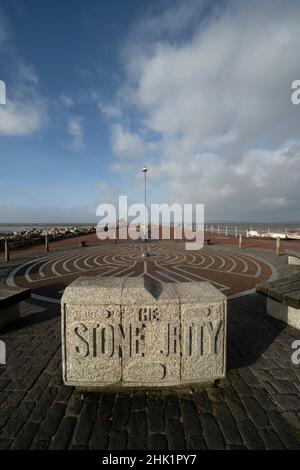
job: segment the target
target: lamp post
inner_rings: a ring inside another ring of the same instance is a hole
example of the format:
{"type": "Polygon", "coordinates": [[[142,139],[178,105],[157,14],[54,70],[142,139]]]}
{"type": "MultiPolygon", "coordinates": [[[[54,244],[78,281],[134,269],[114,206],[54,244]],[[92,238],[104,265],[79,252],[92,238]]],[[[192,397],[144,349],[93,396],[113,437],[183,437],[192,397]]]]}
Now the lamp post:
{"type": "Polygon", "coordinates": [[[144,236],[144,240],[145,242],[147,238],[146,234],[147,234],[146,222],[147,224],[147,172],[148,170],[145,166],[142,170],[142,171],[144,174],[144,204],[145,208],[144,223],[144,229],[145,231],[144,236]]]}

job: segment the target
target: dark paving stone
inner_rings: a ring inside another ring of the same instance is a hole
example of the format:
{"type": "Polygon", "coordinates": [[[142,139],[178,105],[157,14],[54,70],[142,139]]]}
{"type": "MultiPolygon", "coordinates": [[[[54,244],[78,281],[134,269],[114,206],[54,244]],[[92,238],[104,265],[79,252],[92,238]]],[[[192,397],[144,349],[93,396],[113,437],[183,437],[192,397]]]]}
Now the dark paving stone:
{"type": "Polygon", "coordinates": [[[126,427],[129,419],[130,413],[130,406],[131,402],[129,397],[119,396],[117,396],[115,403],[114,410],[113,408],[112,423],[112,429],[115,430],[120,430],[126,427]]]}
{"type": "Polygon", "coordinates": [[[223,402],[217,402],[213,404],[213,412],[216,418],[227,444],[232,445],[242,445],[243,443],[235,421],[227,405],[223,402]]]}
{"type": "Polygon", "coordinates": [[[171,395],[167,395],[164,399],[164,414],[165,422],[167,422],[170,418],[177,419],[179,418],[181,414],[178,397],[175,393],[171,395]]]}
{"type": "Polygon", "coordinates": [[[128,427],[128,449],[133,450],[143,449],[147,449],[148,444],[147,425],[147,421],[146,412],[142,411],[132,410],[130,416],[128,427]]]}
{"type": "Polygon", "coordinates": [[[243,441],[248,449],[262,450],[266,448],[263,441],[260,437],[254,425],[250,419],[249,419],[238,422],[238,424],[237,424],[242,437],[243,441]]]}
{"type": "Polygon", "coordinates": [[[209,399],[205,389],[194,390],[194,402],[198,410],[198,412],[211,412],[212,410],[211,403],[209,399]]]}
{"type": "Polygon", "coordinates": [[[202,430],[201,424],[197,410],[193,402],[188,400],[180,400],[180,404],[182,413],[182,420],[185,431],[185,433],[192,434],[200,434],[201,436],[202,430]]]}
{"type": "Polygon", "coordinates": [[[296,395],[282,394],[274,394],[273,397],[281,409],[285,411],[300,411],[300,396],[296,395]]]}
{"type": "Polygon", "coordinates": [[[29,403],[25,403],[23,402],[18,408],[12,411],[9,410],[9,418],[4,426],[1,430],[1,438],[14,439],[18,432],[26,421],[34,405],[29,403]]]}
{"type": "Polygon", "coordinates": [[[244,406],[249,417],[252,420],[256,427],[264,428],[268,426],[268,420],[266,415],[263,409],[255,399],[251,397],[242,397],[241,399],[244,406]]]}
{"type": "Polygon", "coordinates": [[[0,450],[8,450],[10,447],[12,443],[12,441],[10,440],[0,439],[0,450]]]}
{"type": "Polygon", "coordinates": [[[274,431],[269,429],[261,429],[263,430],[259,430],[259,434],[265,444],[265,448],[268,450],[278,450],[285,449],[284,445],[280,439],[274,431]]]}
{"type": "Polygon", "coordinates": [[[148,398],[147,403],[147,409],[148,429],[149,433],[160,435],[160,433],[164,432],[165,427],[163,411],[163,400],[156,396],[148,398]]]}
{"type": "Polygon", "coordinates": [[[57,430],[61,421],[65,414],[66,405],[62,403],[54,403],[50,408],[45,419],[41,425],[34,440],[41,441],[46,441],[50,440],[54,437],[57,430]]]}
{"type": "Polygon", "coordinates": [[[61,422],[57,432],[51,443],[50,448],[52,450],[63,450],[68,448],[68,447],[71,442],[73,432],[76,425],[76,419],[77,418],[68,416],[63,418],[61,422]]]}
{"type": "Polygon", "coordinates": [[[168,444],[166,436],[163,434],[150,434],[149,437],[149,444],[148,449],[151,450],[167,450],[168,448],[168,444]]]}
{"type": "Polygon", "coordinates": [[[183,428],[181,422],[176,419],[168,419],[167,423],[166,424],[166,434],[168,442],[168,448],[171,450],[185,450],[186,448],[186,443],[185,441],[183,428]]]}
{"type": "Polygon", "coordinates": [[[285,421],[282,417],[278,411],[269,411],[268,414],[269,421],[271,425],[274,430],[278,435],[286,448],[286,449],[291,450],[300,450],[300,443],[298,439],[293,435],[292,429],[288,427],[285,421]]]}
{"type": "Polygon", "coordinates": [[[78,445],[86,445],[88,442],[96,419],[98,404],[97,406],[97,402],[90,402],[86,401],[84,405],[81,413],[77,421],[77,425],[74,434],[73,440],[73,444],[78,445]]]}
{"type": "Polygon", "coordinates": [[[39,425],[35,423],[26,423],[22,429],[18,434],[14,440],[14,441],[11,447],[11,450],[24,450],[28,449],[36,434],[39,427],[39,425]]]}
{"type": "Polygon", "coordinates": [[[212,414],[208,413],[204,413],[200,415],[201,425],[202,423],[203,434],[204,440],[208,448],[212,450],[221,450],[225,448],[225,443],[222,435],[219,428],[216,420],[212,414]]]}
{"type": "Polygon", "coordinates": [[[112,431],[110,436],[108,448],[112,450],[122,450],[126,449],[127,439],[127,432],[123,430],[121,431],[112,431]]]}
{"type": "Polygon", "coordinates": [[[144,410],[146,405],[146,398],[147,400],[146,393],[144,392],[135,392],[131,394],[131,409],[134,410],[144,410]]]}

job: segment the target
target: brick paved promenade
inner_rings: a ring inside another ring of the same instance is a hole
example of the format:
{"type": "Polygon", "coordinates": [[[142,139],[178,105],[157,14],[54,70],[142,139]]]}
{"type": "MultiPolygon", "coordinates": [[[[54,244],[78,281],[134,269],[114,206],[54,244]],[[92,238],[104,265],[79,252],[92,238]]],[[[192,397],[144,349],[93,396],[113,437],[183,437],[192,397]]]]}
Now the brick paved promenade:
{"type": "MultiPolygon", "coordinates": [[[[166,390],[160,391],[80,394],[75,389],[63,386],[61,366],[60,325],[60,312],[58,304],[33,300],[21,303],[23,316],[20,322],[0,333],[0,339],[6,342],[8,355],[6,366],[0,366],[0,449],[192,449],[300,449],[300,367],[291,363],[292,341],[300,339],[300,332],[284,325],[265,314],[265,299],[256,293],[230,299],[229,306],[228,377],[214,386],[176,391],[166,390]]],[[[276,267],[282,275],[287,269],[286,260],[282,259],[276,267]]],[[[1,269],[2,282],[6,275],[17,263],[12,262],[10,269],[1,269]]],[[[268,254],[268,263],[273,262],[272,254],[268,254]]]]}

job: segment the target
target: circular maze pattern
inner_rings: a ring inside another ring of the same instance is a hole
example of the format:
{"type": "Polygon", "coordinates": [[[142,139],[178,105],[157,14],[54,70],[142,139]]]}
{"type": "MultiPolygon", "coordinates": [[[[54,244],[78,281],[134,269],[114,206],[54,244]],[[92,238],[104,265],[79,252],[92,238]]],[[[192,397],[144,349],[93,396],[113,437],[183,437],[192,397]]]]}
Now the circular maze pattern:
{"type": "Polygon", "coordinates": [[[29,287],[32,291],[32,297],[39,300],[55,303],[60,303],[60,299],[66,286],[80,276],[128,276],[132,277],[145,276],[158,281],[172,282],[209,281],[225,294],[229,296],[244,294],[253,289],[258,282],[266,281],[275,276],[277,272],[267,262],[249,255],[245,255],[234,251],[226,251],[216,248],[206,247],[198,251],[186,251],[183,244],[169,243],[149,243],[145,245],[136,243],[129,243],[117,245],[99,245],[95,247],[88,247],[51,255],[30,261],[14,269],[7,277],[7,284],[11,286],[29,287]],[[142,257],[143,250],[146,245],[150,253],[151,257],[142,257]]]}

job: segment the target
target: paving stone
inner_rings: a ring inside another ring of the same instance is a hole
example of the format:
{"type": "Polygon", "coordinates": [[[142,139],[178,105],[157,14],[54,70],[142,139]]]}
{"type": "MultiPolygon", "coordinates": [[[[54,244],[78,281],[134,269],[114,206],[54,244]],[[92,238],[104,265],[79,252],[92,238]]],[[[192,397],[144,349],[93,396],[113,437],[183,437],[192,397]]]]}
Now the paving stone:
{"type": "Polygon", "coordinates": [[[272,383],[272,385],[275,389],[277,393],[282,394],[286,394],[297,395],[298,393],[298,391],[293,382],[290,382],[286,380],[282,381],[277,380],[273,380],[272,383]]]}
{"type": "Polygon", "coordinates": [[[285,412],[284,415],[285,420],[288,422],[297,429],[299,429],[300,431],[300,413],[290,412],[285,412]]]}
{"type": "Polygon", "coordinates": [[[46,441],[50,440],[54,437],[57,430],[61,421],[65,414],[65,410],[66,408],[65,404],[61,403],[54,403],[50,408],[45,419],[41,425],[37,434],[35,438],[38,441],[46,441]]]}
{"type": "Polygon", "coordinates": [[[186,434],[186,448],[189,450],[203,450],[207,449],[207,447],[202,436],[203,435],[196,434],[198,435],[188,433],[184,433],[186,434]]]}
{"type": "Polygon", "coordinates": [[[134,392],[131,396],[131,406],[132,410],[144,410],[146,405],[146,393],[144,392],[134,392]]]}
{"type": "Polygon", "coordinates": [[[286,448],[286,449],[291,450],[300,450],[300,443],[298,439],[292,434],[292,429],[287,426],[285,421],[279,413],[278,411],[268,411],[268,417],[274,431],[279,435],[281,440],[286,448]]]}
{"type": "Polygon", "coordinates": [[[278,369],[273,369],[271,372],[271,377],[272,377],[276,380],[284,380],[293,381],[296,379],[296,375],[294,371],[289,369],[281,368],[276,368],[278,369]]]}
{"type": "Polygon", "coordinates": [[[163,409],[163,402],[161,398],[155,396],[148,398],[147,403],[147,409],[148,429],[149,433],[160,435],[160,433],[164,432],[165,428],[163,409]]]}
{"type": "Polygon", "coordinates": [[[56,403],[57,402],[67,403],[71,396],[73,392],[73,388],[72,387],[68,387],[64,385],[62,385],[58,388],[57,393],[55,399],[56,403]]]}
{"type": "Polygon", "coordinates": [[[200,434],[201,436],[202,430],[201,424],[197,410],[193,402],[189,400],[184,400],[180,399],[180,404],[182,415],[182,420],[185,431],[185,433],[192,434],[200,434]]]}
{"type": "Polygon", "coordinates": [[[115,430],[121,430],[126,427],[127,424],[129,419],[130,413],[130,406],[131,402],[129,397],[119,396],[117,396],[115,403],[114,410],[113,408],[112,423],[112,429],[115,430]]]}
{"type": "Polygon", "coordinates": [[[255,399],[251,397],[242,397],[241,399],[246,410],[247,414],[249,417],[257,427],[263,428],[268,426],[268,420],[266,415],[263,409],[255,399]]]}
{"type": "Polygon", "coordinates": [[[12,443],[12,441],[10,440],[0,439],[0,450],[8,450],[12,443]]]}
{"type": "Polygon", "coordinates": [[[24,400],[26,402],[37,402],[37,401],[40,397],[47,386],[49,382],[50,378],[50,375],[43,373],[38,379],[31,389],[29,391],[25,397],[24,400]]]}
{"type": "Polygon", "coordinates": [[[78,416],[80,413],[84,403],[84,401],[81,394],[77,393],[74,389],[72,393],[72,394],[67,404],[66,413],[66,415],[74,416],[78,416]]]}
{"type": "Polygon", "coordinates": [[[24,450],[28,449],[36,434],[39,427],[39,425],[35,423],[33,423],[27,422],[23,427],[14,440],[12,446],[11,445],[11,450],[24,450]]]}
{"type": "Polygon", "coordinates": [[[183,428],[181,422],[176,419],[171,419],[167,420],[166,427],[166,434],[168,442],[168,448],[171,450],[185,450],[186,448],[186,443],[185,441],[183,428]]]}
{"type": "Polygon", "coordinates": [[[5,408],[13,408],[15,409],[19,405],[26,394],[26,392],[22,391],[12,391],[4,401],[2,404],[2,407],[5,408]]]}
{"type": "Polygon", "coordinates": [[[216,386],[212,386],[214,387],[208,387],[206,390],[206,392],[210,401],[212,402],[216,401],[220,401],[224,399],[223,398],[222,390],[216,386]]]}
{"type": "Polygon", "coordinates": [[[133,450],[143,449],[147,449],[148,442],[147,441],[147,419],[145,411],[131,410],[128,426],[128,449],[133,450]]]}
{"type": "Polygon", "coordinates": [[[284,450],[285,448],[282,442],[278,436],[273,430],[267,429],[260,429],[259,432],[260,437],[261,437],[265,444],[265,448],[268,450],[284,450]]]}
{"type": "Polygon", "coordinates": [[[74,433],[73,444],[78,445],[86,445],[88,442],[96,419],[97,411],[98,406],[96,402],[86,402],[83,407],[82,411],[78,419],[76,428],[74,433]]]}
{"type": "Polygon", "coordinates": [[[169,395],[164,398],[164,412],[165,422],[166,422],[171,418],[175,419],[180,417],[181,413],[179,403],[178,396],[174,394],[170,395],[169,395]]]}
{"type": "Polygon", "coordinates": [[[266,448],[263,441],[260,437],[254,425],[250,419],[246,419],[248,420],[243,420],[238,422],[237,425],[241,434],[242,438],[243,441],[248,449],[262,450],[266,448]]]}
{"type": "Polygon", "coordinates": [[[234,445],[242,445],[243,443],[235,421],[227,405],[223,402],[217,402],[213,404],[213,412],[218,422],[223,435],[225,438],[227,444],[234,445]]]}
{"type": "Polygon", "coordinates": [[[122,450],[126,449],[127,439],[127,432],[124,430],[115,430],[117,431],[112,431],[110,436],[108,448],[112,450],[122,450]]]}
{"type": "Polygon", "coordinates": [[[239,403],[238,403],[231,401],[227,401],[227,404],[233,416],[236,421],[240,421],[243,420],[248,419],[248,417],[245,409],[241,402],[239,403]]]}
{"type": "Polygon", "coordinates": [[[282,394],[273,394],[273,397],[279,406],[283,411],[300,411],[300,397],[296,395],[282,394]]]}
{"type": "Polygon", "coordinates": [[[76,425],[76,421],[78,420],[74,417],[68,416],[63,418],[61,422],[57,432],[50,445],[50,449],[53,450],[62,450],[67,449],[71,441],[73,432],[76,425]]]}
{"type": "Polygon", "coordinates": [[[97,419],[94,425],[91,436],[89,440],[89,448],[92,450],[104,450],[108,448],[109,436],[109,434],[111,426],[111,422],[109,419],[105,419],[102,417],[97,419]]]}
{"type": "Polygon", "coordinates": [[[269,395],[265,391],[261,389],[262,390],[254,390],[253,393],[255,399],[260,405],[263,410],[272,410],[276,409],[276,407],[274,403],[271,399],[269,395]]]}
{"type": "Polygon", "coordinates": [[[47,387],[44,391],[39,400],[35,405],[32,412],[30,416],[30,421],[33,422],[41,423],[43,421],[47,414],[49,409],[53,402],[55,398],[57,390],[55,388],[51,387],[47,387]]]}
{"type": "Polygon", "coordinates": [[[240,376],[236,375],[232,375],[230,378],[231,383],[233,387],[236,391],[241,397],[246,396],[252,396],[252,392],[250,387],[247,384],[240,376]]]}
{"type": "Polygon", "coordinates": [[[217,422],[212,414],[208,413],[204,413],[200,415],[203,432],[203,436],[208,449],[215,450],[221,450],[225,448],[225,443],[222,435],[218,426],[217,422]]]}
{"type": "Polygon", "coordinates": [[[194,402],[198,410],[198,412],[211,412],[212,408],[211,403],[205,390],[206,389],[202,389],[200,390],[195,390],[194,393],[194,397],[193,395],[194,402]]]}
{"type": "Polygon", "coordinates": [[[1,430],[1,438],[14,439],[18,432],[26,421],[34,405],[29,403],[25,403],[23,402],[18,408],[13,411],[9,410],[9,418],[6,422],[4,427],[1,430]]]}
{"type": "Polygon", "coordinates": [[[149,437],[149,444],[148,449],[151,450],[167,450],[168,448],[168,444],[166,436],[163,434],[150,434],[149,437]]]}

